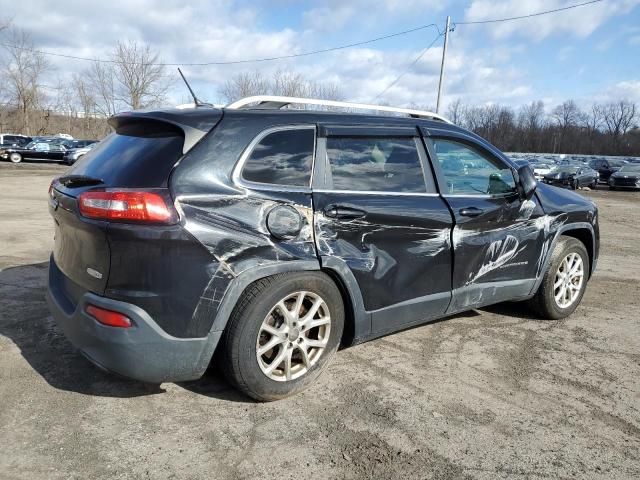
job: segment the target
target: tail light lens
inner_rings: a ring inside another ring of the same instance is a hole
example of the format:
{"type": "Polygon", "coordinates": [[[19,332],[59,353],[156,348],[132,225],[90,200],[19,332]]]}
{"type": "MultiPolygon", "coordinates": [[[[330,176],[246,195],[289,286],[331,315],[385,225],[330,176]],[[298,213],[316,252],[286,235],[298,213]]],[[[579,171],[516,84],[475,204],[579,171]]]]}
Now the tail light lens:
{"type": "Polygon", "coordinates": [[[141,191],[88,191],[81,194],[79,198],[79,210],[84,217],[104,220],[143,223],[173,224],[177,222],[177,214],[164,195],[155,192],[141,191]]]}
{"type": "Polygon", "coordinates": [[[102,324],[108,326],[122,328],[128,328],[132,326],[132,322],[128,317],[121,313],[105,309],[90,304],[85,307],[85,312],[102,324]]]}

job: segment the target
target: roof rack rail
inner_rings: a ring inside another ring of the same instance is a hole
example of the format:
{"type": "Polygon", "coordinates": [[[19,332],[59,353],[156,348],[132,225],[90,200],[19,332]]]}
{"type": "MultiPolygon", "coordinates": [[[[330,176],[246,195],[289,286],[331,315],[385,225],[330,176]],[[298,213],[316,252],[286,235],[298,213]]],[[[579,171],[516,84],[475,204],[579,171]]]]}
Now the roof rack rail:
{"type": "Polygon", "coordinates": [[[369,110],[383,112],[389,112],[405,114],[411,117],[438,120],[447,123],[452,123],[444,117],[436,113],[425,111],[387,106],[364,104],[339,101],[281,96],[261,95],[246,97],[229,104],[224,108],[236,110],[244,108],[265,109],[278,109],[292,104],[313,105],[361,110],[369,110]]]}

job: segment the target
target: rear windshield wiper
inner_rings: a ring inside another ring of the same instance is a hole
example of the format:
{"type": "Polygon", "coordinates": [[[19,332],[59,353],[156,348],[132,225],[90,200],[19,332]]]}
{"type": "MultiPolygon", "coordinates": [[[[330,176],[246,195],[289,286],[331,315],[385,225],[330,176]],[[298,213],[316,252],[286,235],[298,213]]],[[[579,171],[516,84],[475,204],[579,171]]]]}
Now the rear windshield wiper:
{"type": "Polygon", "coordinates": [[[66,175],[68,176],[63,176],[58,179],[59,183],[69,188],[85,186],[98,185],[104,183],[103,180],[93,177],[82,175],[66,175]]]}

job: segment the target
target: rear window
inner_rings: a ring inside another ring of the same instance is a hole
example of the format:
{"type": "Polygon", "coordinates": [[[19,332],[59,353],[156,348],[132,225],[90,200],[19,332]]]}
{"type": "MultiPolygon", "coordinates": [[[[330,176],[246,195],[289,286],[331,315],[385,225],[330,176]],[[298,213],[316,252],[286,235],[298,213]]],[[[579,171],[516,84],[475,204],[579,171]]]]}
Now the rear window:
{"type": "Polygon", "coordinates": [[[151,188],[166,186],[169,175],[173,167],[182,155],[184,138],[181,130],[165,123],[145,121],[122,126],[98,144],[72,167],[68,174],[88,176],[101,179],[106,186],[151,188]]]}
{"type": "Polygon", "coordinates": [[[276,131],[265,136],[253,149],[242,170],[242,179],[257,183],[283,185],[301,187],[308,187],[310,183],[314,145],[315,130],[311,128],[304,129],[291,129],[276,131]]]}

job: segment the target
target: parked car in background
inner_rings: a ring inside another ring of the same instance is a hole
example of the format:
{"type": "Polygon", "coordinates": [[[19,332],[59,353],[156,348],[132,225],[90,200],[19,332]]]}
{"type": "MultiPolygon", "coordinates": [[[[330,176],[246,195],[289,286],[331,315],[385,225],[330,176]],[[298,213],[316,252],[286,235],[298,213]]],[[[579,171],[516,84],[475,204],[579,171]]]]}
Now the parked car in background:
{"type": "Polygon", "coordinates": [[[0,148],[21,147],[27,144],[32,141],[32,138],[28,136],[16,134],[0,134],[0,148]]]}
{"type": "Polygon", "coordinates": [[[538,181],[542,181],[545,175],[551,172],[555,165],[554,163],[550,162],[542,162],[541,161],[530,163],[533,169],[534,175],[538,181]]]}
{"type": "Polygon", "coordinates": [[[96,143],[99,141],[97,140],[67,140],[62,143],[69,149],[82,148],[83,148],[96,143]]]}
{"type": "Polygon", "coordinates": [[[83,142],[91,142],[84,146],[78,147],[73,147],[69,149],[64,153],[63,158],[63,162],[66,164],[71,165],[81,158],[87,153],[96,145],[97,145],[97,141],[80,141],[83,142]]]}
{"type": "Polygon", "coordinates": [[[588,163],[590,167],[595,170],[599,173],[599,180],[606,183],[611,175],[613,173],[620,169],[622,166],[627,164],[628,162],[624,160],[608,159],[595,159],[588,163]]]}
{"type": "Polygon", "coordinates": [[[598,173],[587,165],[581,166],[567,165],[565,166],[558,166],[553,169],[547,174],[543,178],[544,183],[552,185],[568,187],[575,190],[581,187],[588,186],[592,188],[596,187],[598,179],[598,173]]]}
{"type": "Polygon", "coordinates": [[[0,158],[16,163],[26,160],[55,161],[63,161],[63,156],[67,149],[66,142],[69,141],[58,137],[48,138],[44,137],[34,140],[23,147],[12,147],[0,149],[0,158]]]}
{"type": "Polygon", "coordinates": [[[612,173],[608,181],[609,188],[612,190],[619,189],[640,189],[640,164],[637,163],[623,165],[619,170],[612,173]]]}
{"type": "Polygon", "coordinates": [[[55,241],[49,271],[47,302],[60,329],[89,359],[104,369],[148,383],[199,379],[214,360],[233,385],[260,401],[279,399],[303,390],[315,380],[341,345],[351,345],[463,311],[506,301],[526,301],[545,319],[567,318],[578,306],[597,263],[599,244],[597,205],[578,194],[536,182],[529,167],[519,167],[488,142],[430,112],[366,105],[366,110],[387,110],[407,117],[350,113],[364,106],[332,101],[347,112],[279,109],[293,103],[327,105],[326,101],[276,97],[251,97],[222,108],[200,108],[129,112],[109,119],[114,132],[49,186],[49,212],[54,219],[55,241]]]}

